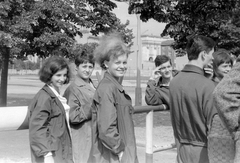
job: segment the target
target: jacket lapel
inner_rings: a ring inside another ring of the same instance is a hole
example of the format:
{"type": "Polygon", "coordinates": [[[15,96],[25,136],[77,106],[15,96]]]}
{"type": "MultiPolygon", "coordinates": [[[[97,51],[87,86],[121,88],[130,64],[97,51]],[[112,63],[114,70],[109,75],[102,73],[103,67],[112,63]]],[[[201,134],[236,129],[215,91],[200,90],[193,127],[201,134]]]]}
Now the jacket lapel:
{"type": "Polygon", "coordinates": [[[55,100],[55,102],[59,107],[65,117],[66,117],[65,109],[64,108],[62,104],[58,98],[54,93],[48,86],[47,83],[42,89],[49,94],[49,95],[52,99],[54,102],[55,100]]]}

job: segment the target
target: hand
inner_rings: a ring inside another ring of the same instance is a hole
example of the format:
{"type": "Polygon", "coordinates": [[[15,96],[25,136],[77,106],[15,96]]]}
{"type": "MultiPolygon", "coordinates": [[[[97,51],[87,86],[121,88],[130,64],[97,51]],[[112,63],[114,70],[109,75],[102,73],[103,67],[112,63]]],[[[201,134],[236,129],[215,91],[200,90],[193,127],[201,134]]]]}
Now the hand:
{"type": "Polygon", "coordinates": [[[118,154],[119,160],[120,162],[121,160],[123,155],[123,151],[118,154]]]}
{"type": "Polygon", "coordinates": [[[45,156],[44,159],[44,163],[54,163],[54,160],[52,155],[48,156],[45,156]]]}
{"type": "Polygon", "coordinates": [[[151,80],[155,80],[159,77],[161,76],[159,69],[160,67],[159,66],[155,68],[152,72],[152,74],[150,78],[151,80]]]}
{"type": "Polygon", "coordinates": [[[213,77],[214,72],[213,71],[213,67],[210,65],[207,66],[203,68],[204,72],[204,76],[210,79],[213,77]]]}

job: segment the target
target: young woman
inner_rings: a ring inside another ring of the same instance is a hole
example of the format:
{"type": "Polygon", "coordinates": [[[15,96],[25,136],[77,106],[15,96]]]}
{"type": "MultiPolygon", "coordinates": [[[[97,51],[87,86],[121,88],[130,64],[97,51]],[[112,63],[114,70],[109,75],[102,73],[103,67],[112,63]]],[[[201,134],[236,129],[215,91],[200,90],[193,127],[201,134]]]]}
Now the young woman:
{"type": "Polygon", "coordinates": [[[61,86],[69,82],[69,68],[67,62],[62,58],[57,56],[53,56],[46,60],[39,72],[39,76],[41,81],[45,83],[42,89],[36,94],[31,103],[29,107],[30,116],[29,123],[29,134],[31,153],[32,163],[73,163],[71,141],[66,114],[70,107],[66,104],[67,100],[60,95],[60,90],[61,86]]]}
{"type": "Polygon", "coordinates": [[[86,51],[82,51],[79,55],[76,56],[75,62],[77,73],[75,79],[71,84],[66,90],[63,97],[66,97],[70,108],[70,124],[72,136],[73,149],[74,163],[86,163],[88,159],[91,147],[91,106],[93,97],[95,90],[92,80],[90,78],[94,68],[94,61],[92,53],[86,51]]]}
{"type": "Polygon", "coordinates": [[[103,78],[100,82],[98,86],[94,95],[92,109],[92,131],[93,143],[88,163],[117,163],[121,162],[126,163],[138,163],[134,130],[134,126],[132,118],[133,111],[132,102],[130,97],[124,90],[121,82],[126,72],[127,68],[127,63],[129,52],[129,50],[118,33],[113,33],[102,37],[99,45],[95,51],[95,57],[96,61],[102,68],[106,70],[103,78]]]}
{"type": "MultiPolygon", "coordinates": [[[[209,159],[210,163],[229,163],[233,162],[235,153],[234,150],[234,142],[229,132],[222,121],[221,120],[218,114],[216,114],[213,118],[211,127],[210,132],[208,136],[208,151],[209,159]]],[[[212,79],[216,85],[220,82],[225,75],[231,70],[233,65],[233,61],[228,51],[224,50],[225,49],[221,49],[213,53],[213,77],[212,79]]],[[[219,108],[217,108],[217,110],[222,110],[219,108]]]]}

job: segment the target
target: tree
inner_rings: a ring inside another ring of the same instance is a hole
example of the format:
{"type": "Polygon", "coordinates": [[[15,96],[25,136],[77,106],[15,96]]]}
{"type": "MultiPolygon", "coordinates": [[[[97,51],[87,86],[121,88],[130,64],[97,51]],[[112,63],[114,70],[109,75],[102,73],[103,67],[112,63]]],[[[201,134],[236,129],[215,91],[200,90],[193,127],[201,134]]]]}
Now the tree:
{"type": "Polygon", "coordinates": [[[76,35],[83,36],[82,29],[88,28],[93,35],[97,35],[102,32],[105,33],[111,30],[117,30],[124,33],[126,42],[131,42],[132,37],[132,31],[127,28],[128,22],[122,25],[120,21],[112,11],[117,5],[109,0],[85,0],[83,1],[75,0],[4,0],[0,2],[0,53],[2,61],[2,68],[0,94],[0,106],[6,106],[7,98],[7,84],[8,66],[10,58],[22,58],[27,55],[31,55],[36,54],[40,57],[44,58],[50,55],[61,55],[69,58],[72,46],[75,44],[75,39],[76,35]]]}
{"type": "Polygon", "coordinates": [[[169,36],[175,40],[174,49],[185,49],[188,37],[189,36],[199,34],[211,37],[217,42],[217,46],[229,50],[233,53],[237,55],[240,51],[239,36],[240,36],[239,25],[240,25],[238,16],[240,12],[239,5],[239,1],[229,0],[212,0],[208,1],[196,0],[143,0],[143,2],[139,2],[138,0],[130,0],[129,13],[137,13],[141,14],[140,19],[145,22],[152,18],[159,22],[167,23],[164,30],[161,35],[164,36],[169,36]]]}

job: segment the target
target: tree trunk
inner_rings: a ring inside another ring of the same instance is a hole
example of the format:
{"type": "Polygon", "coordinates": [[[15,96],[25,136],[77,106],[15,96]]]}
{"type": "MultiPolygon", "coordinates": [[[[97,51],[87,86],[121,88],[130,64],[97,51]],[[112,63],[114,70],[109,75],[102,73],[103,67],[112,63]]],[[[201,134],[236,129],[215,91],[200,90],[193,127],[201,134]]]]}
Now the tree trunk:
{"type": "Polygon", "coordinates": [[[8,48],[4,48],[0,51],[4,52],[2,54],[2,66],[1,70],[2,69],[1,77],[0,94],[0,106],[2,107],[7,105],[7,91],[8,75],[8,67],[9,63],[10,49],[8,48]]]}

